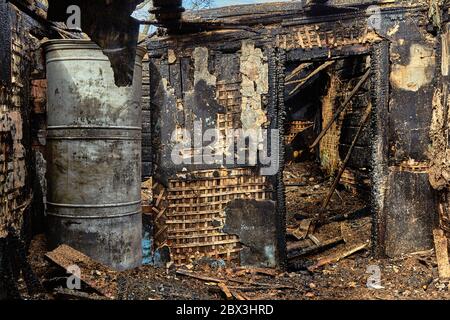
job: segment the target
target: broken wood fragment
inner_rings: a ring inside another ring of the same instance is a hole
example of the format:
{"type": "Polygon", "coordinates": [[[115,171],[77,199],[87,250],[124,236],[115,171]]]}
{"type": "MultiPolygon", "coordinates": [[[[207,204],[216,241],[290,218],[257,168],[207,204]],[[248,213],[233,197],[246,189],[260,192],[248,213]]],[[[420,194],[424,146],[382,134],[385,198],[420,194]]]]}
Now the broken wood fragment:
{"type": "Polygon", "coordinates": [[[312,234],[310,234],[308,235],[308,239],[309,239],[315,244],[313,245],[320,246],[321,243],[319,239],[312,234]]]}
{"type": "Polygon", "coordinates": [[[334,114],[332,119],[330,121],[325,127],[310,147],[310,149],[312,149],[318,145],[318,144],[328,131],[336,120],[337,120],[339,116],[346,108],[355,95],[357,94],[364,83],[366,82],[370,75],[370,70],[369,68],[364,75],[349,95],[344,102],[334,114]]]}
{"type": "Polygon", "coordinates": [[[106,297],[113,299],[117,291],[117,286],[116,281],[118,272],[111,269],[67,245],[62,245],[52,251],[47,253],[46,256],[51,261],[67,271],[72,266],[77,266],[80,270],[80,280],[90,287],[106,297]]]}
{"type": "Polygon", "coordinates": [[[235,279],[227,278],[228,281],[238,283],[245,285],[262,287],[263,288],[274,289],[278,290],[289,289],[295,289],[294,287],[283,285],[274,285],[266,283],[257,282],[251,281],[247,281],[235,279]]]}
{"type": "Polygon", "coordinates": [[[342,204],[343,202],[344,204],[344,199],[342,197],[340,193],[336,188],[335,191],[335,192],[339,198],[342,204]]]}
{"type": "Polygon", "coordinates": [[[228,288],[231,290],[238,290],[242,292],[265,291],[263,290],[281,290],[279,291],[286,290],[295,290],[295,288],[293,287],[280,285],[266,286],[233,286],[229,285],[228,288]]]}
{"type": "Polygon", "coordinates": [[[251,273],[260,274],[269,276],[274,277],[278,275],[278,271],[275,269],[266,268],[246,267],[239,267],[235,269],[239,271],[243,270],[247,271],[251,273]]]}
{"type": "Polygon", "coordinates": [[[236,300],[241,300],[241,301],[245,300],[249,300],[249,298],[241,292],[234,290],[235,291],[231,291],[231,292],[233,296],[236,300]]]}
{"type": "Polygon", "coordinates": [[[286,76],[285,81],[287,82],[291,80],[303,70],[308,67],[312,65],[312,63],[302,63],[294,69],[290,74],[286,76]]]}
{"type": "Polygon", "coordinates": [[[258,286],[263,288],[272,289],[282,290],[283,289],[294,289],[294,288],[290,286],[280,285],[274,285],[266,283],[254,282],[235,279],[230,278],[222,279],[215,278],[196,274],[193,272],[185,270],[180,269],[176,271],[177,274],[208,282],[217,283],[233,282],[245,285],[252,286],[258,286]]]}
{"type": "Polygon", "coordinates": [[[450,267],[448,251],[448,241],[442,229],[434,229],[433,232],[435,248],[436,255],[439,275],[439,278],[443,280],[450,279],[450,267]]]}
{"type": "Polygon", "coordinates": [[[234,296],[233,295],[229,289],[224,282],[220,282],[216,285],[221,289],[221,291],[224,295],[227,300],[233,300],[234,296]]]}
{"type": "Polygon", "coordinates": [[[305,239],[308,235],[310,230],[311,224],[313,220],[311,219],[305,219],[301,220],[299,225],[298,228],[297,228],[291,232],[291,235],[295,237],[297,240],[301,240],[305,239]]]}
{"type": "Polygon", "coordinates": [[[325,265],[338,262],[343,259],[352,255],[355,253],[368,248],[369,244],[365,243],[366,244],[359,245],[352,248],[342,253],[334,254],[330,256],[323,258],[319,260],[313,265],[307,268],[309,270],[308,271],[312,272],[321,267],[325,265]]]}
{"type": "Polygon", "coordinates": [[[181,275],[199,280],[200,280],[208,282],[215,282],[217,283],[224,282],[224,280],[200,275],[194,273],[190,271],[180,269],[176,271],[176,274],[181,275]]]}
{"type": "Polygon", "coordinates": [[[319,245],[315,245],[305,248],[299,248],[294,244],[288,245],[288,259],[293,259],[310,254],[319,252],[328,249],[341,243],[345,242],[342,236],[325,241],[321,242],[319,245]],[[301,249],[300,252],[296,250],[301,249]]]}
{"type": "Polygon", "coordinates": [[[330,60],[332,61],[327,61],[312,72],[309,75],[302,79],[288,82],[286,82],[286,85],[297,83],[299,84],[289,93],[289,95],[293,95],[300,87],[317,74],[331,65],[335,63],[335,60],[330,60]]]}
{"type": "Polygon", "coordinates": [[[62,298],[63,299],[67,299],[86,300],[104,300],[105,298],[97,295],[75,290],[72,290],[60,287],[61,288],[55,288],[54,291],[55,295],[62,298]]]}
{"type": "Polygon", "coordinates": [[[153,207],[150,205],[142,205],[142,213],[145,215],[151,216],[153,215],[152,213],[153,207]]]}
{"type": "Polygon", "coordinates": [[[370,211],[369,207],[365,207],[348,213],[340,214],[327,218],[324,224],[326,224],[334,222],[338,222],[346,220],[351,220],[357,218],[362,218],[362,217],[370,215],[370,211]]]}

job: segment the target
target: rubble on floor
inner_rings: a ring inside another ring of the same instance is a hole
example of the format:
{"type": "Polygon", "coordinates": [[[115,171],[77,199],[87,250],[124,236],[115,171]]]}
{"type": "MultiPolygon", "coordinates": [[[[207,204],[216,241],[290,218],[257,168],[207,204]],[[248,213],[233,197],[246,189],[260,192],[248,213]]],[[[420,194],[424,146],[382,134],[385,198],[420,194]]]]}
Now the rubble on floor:
{"type": "Polygon", "coordinates": [[[73,249],[55,251],[61,255],[67,255],[71,260],[55,259],[55,252],[47,253],[45,249],[45,236],[39,236],[34,239],[30,252],[29,261],[46,289],[45,295],[46,299],[103,299],[112,298],[131,300],[310,300],[337,299],[450,299],[450,282],[440,279],[435,251],[431,250],[407,255],[393,259],[374,259],[370,251],[371,227],[372,223],[367,200],[355,195],[354,191],[342,188],[333,196],[321,222],[317,220],[322,201],[332,183],[324,177],[318,165],[312,162],[290,164],[285,170],[286,201],[288,217],[287,242],[289,265],[287,272],[264,268],[250,268],[226,265],[210,258],[205,258],[179,268],[170,262],[163,268],[146,266],[123,272],[106,272],[105,267],[89,260],[81,267],[90,280],[82,279],[85,283],[81,291],[63,289],[67,276],[66,271],[44,258],[46,254],[64,266],[85,261],[85,257],[74,254],[73,249]],[[110,290],[99,290],[98,284],[106,284],[110,290]]]}
{"type": "Polygon", "coordinates": [[[365,201],[350,191],[346,190],[336,191],[333,196],[327,209],[322,210],[322,203],[330,189],[332,182],[324,177],[318,165],[313,162],[303,162],[289,164],[285,171],[286,199],[288,225],[287,226],[287,247],[289,264],[292,269],[298,270],[307,269],[317,269],[318,264],[326,263],[328,257],[330,261],[339,260],[359,251],[370,248],[371,224],[370,211],[365,201]],[[317,221],[322,211],[323,221],[317,221]]]}
{"type": "MultiPolygon", "coordinates": [[[[371,299],[450,299],[450,291],[449,282],[439,280],[436,260],[434,250],[431,250],[394,259],[384,259],[380,260],[371,258],[368,251],[362,251],[336,263],[331,263],[313,273],[306,270],[295,272],[267,272],[263,269],[225,268],[208,263],[189,266],[183,270],[193,274],[216,279],[229,279],[224,283],[230,291],[238,296],[253,300],[265,299],[272,300],[371,299]],[[367,273],[371,266],[379,268],[381,272],[381,289],[367,288],[372,273],[367,273]],[[254,283],[262,283],[268,286],[253,285],[254,283]],[[248,285],[242,283],[253,283],[248,285]]],[[[174,266],[158,269],[148,265],[137,269],[118,273],[118,298],[133,300],[182,300],[186,299],[199,300],[209,299],[218,300],[227,298],[217,283],[198,279],[179,274],[174,266]]],[[[29,299],[45,298],[50,299],[80,299],[73,296],[63,296],[57,292],[65,281],[67,274],[60,274],[64,282],[59,283],[55,282],[57,268],[45,259],[45,237],[39,236],[33,240],[29,260],[35,272],[45,286],[46,292],[38,296],[28,296],[25,291],[21,292],[23,297],[29,299]]],[[[98,294],[83,287],[82,292],[87,292],[86,299],[99,299],[98,294]]],[[[77,291],[79,297],[84,295],[77,291]]]]}

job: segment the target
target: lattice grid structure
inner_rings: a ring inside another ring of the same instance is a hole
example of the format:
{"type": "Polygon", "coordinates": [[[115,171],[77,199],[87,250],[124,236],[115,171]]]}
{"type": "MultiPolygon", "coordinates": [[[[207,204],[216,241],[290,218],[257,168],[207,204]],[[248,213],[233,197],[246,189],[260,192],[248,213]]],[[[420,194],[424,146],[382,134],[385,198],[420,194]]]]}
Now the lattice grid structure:
{"type": "Polygon", "coordinates": [[[228,169],[197,171],[191,174],[192,179],[186,180],[169,180],[169,187],[165,189],[157,186],[155,193],[160,195],[156,198],[155,207],[157,231],[155,237],[158,244],[167,244],[171,249],[172,260],[177,264],[187,264],[198,258],[206,256],[224,260],[228,262],[238,262],[241,248],[238,237],[234,235],[227,234],[222,231],[225,221],[225,210],[228,203],[235,199],[246,199],[267,200],[272,198],[272,191],[269,186],[266,177],[259,176],[251,169],[242,168],[238,169],[228,169]]]}

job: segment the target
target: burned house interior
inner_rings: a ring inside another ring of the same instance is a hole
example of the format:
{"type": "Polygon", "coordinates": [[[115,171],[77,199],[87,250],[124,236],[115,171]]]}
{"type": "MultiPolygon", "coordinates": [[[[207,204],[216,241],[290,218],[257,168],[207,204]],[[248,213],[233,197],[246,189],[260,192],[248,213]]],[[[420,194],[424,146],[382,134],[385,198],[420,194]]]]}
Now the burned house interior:
{"type": "Polygon", "coordinates": [[[187,11],[180,0],[126,1],[48,0],[0,0],[0,299],[73,300],[193,300],[449,299],[450,173],[449,132],[450,2],[445,0],[399,1],[346,0],[270,2],[187,11]],[[81,25],[76,28],[70,26],[69,5],[81,9],[81,25]],[[148,19],[131,17],[137,9],[151,12],[148,19]],[[79,289],[68,285],[71,280],[81,282],[79,289]]]}

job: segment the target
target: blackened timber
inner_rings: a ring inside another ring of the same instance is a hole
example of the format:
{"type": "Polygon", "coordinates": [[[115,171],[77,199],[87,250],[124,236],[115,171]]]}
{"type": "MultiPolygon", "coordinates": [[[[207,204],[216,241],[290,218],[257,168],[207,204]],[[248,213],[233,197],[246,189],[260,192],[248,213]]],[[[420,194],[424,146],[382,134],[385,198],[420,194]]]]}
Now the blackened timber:
{"type": "MultiPolygon", "coordinates": [[[[279,132],[279,170],[276,176],[276,198],[277,200],[276,205],[277,229],[280,230],[286,230],[286,205],[284,179],[285,157],[285,149],[284,130],[286,119],[286,109],[284,99],[284,95],[285,85],[284,81],[285,77],[286,53],[284,49],[278,49],[277,54],[277,74],[276,78],[277,80],[276,86],[277,94],[276,94],[278,106],[277,111],[276,125],[279,132]]],[[[278,233],[278,250],[280,265],[281,269],[285,269],[287,265],[286,236],[284,231],[283,233],[278,233]]]]}
{"type": "MultiPolygon", "coordinates": [[[[354,148],[356,143],[358,140],[362,131],[368,120],[370,116],[371,111],[371,107],[370,104],[366,111],[365,117],[361,120],[361,124],[348,151],[346,158],[344,160],[332,186],[323,203],[322,208],[323,209],[325,209],[328,205],[331,198],[336,188],[349,161],[354,148]]],[[[323,214],[323,211],[321,211],[321,215],[319,215],[319,221],[323,214]]]]}
{"type": "Polygon", "coordinates": [[[339,108],[334,114],[332,119],[325,127],[314,142],[310,147],[311,149],[315,147],[321,140],[325,135],[332,125],[337,119],[341,113],[341,112],[345,110],[348,105],[353,98],[370,76],[370,70],[367,70],[363,77],[362,77],[358,83],[343,103],[339,108]]]}
{"type": "Polygon", "coordinates": [[[384,197],[386,192],[387,187],[385,178],[388,173],[388,167],[389,145],[388,141],[389,133],[389,126],[384,125],[388,122],[389,116],[389,72],[390,68],[389,45],[388,41],[384,41],[374,45],[371,55],[371,69],[372,73],[371,86],[372,113],[371,122],[371,129],[373,137],[371,147],[372,151],[371,164],[372,169],[371,180],[371,207],[373,221],[372,226],[372,233],[373,253],[380,257],[385,254],[386,242],[386,221],[384,197]]]}
{"type": "Polygon", "coordinates": [[[385,251],[386,255],[390,257],[397,256],[404,253],[421,251],[433,248],[433,234],[432,232],[437,206],[434,192],[429,183],[427,173],[422,173],[399,171],[394,168],[390,168],[387,180],[388,187],[385,197],[385,251]]]}
{"type": "MultiPolygon", "coordinates": [[[[0,85],[9,85],[11,81],[11,31],[9,10],[9,6],[5,0],[0,0],[0,62],[0,85]]],[[[1,94],[4,95],[3,91],[1,94]]]]}

